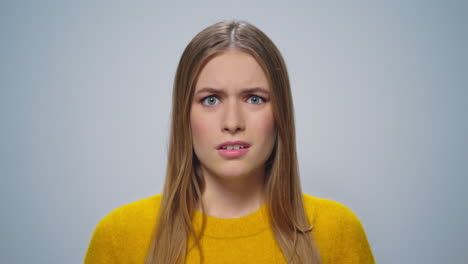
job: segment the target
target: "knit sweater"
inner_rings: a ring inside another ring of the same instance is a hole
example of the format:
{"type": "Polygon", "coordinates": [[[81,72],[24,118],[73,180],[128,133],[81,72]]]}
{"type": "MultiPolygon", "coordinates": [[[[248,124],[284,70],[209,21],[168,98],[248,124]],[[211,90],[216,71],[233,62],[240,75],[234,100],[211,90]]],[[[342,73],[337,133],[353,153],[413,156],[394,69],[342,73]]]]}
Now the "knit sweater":
{"type": "MultiPolygon", "coordinates": [[[[84,260],[84,264],[124,263],[128,264],[137,263],[144,263],[160,205],[162,193],[154,196],[125,205],[114,210],[100,221],[94,231],[84,260]]],[[[201,243],[206,263],[288,263],[276,241],[268,220],[268,210],[265,203],[260,209],[246,216],[230,219],[224,219],[206,215],[207,221],[205,232],[201,238],[201,243]]],[[[373,255],[361,222],[353,212],[343,205],[334,201],[303,194],[304,205],[308,219],[314,225],[312,233],[318,246],[323,264],[334,263],[375,263],[373,255]]],[[[194,247],[186,256],[186,263],[200,263],[200,253],[198,248],[194,247]]],[[[201,225],[203,213],[195,209],[192,222],[196,231],[201,225]]],[[[190,246],[194,240],[189,239],[190,246]]]]}

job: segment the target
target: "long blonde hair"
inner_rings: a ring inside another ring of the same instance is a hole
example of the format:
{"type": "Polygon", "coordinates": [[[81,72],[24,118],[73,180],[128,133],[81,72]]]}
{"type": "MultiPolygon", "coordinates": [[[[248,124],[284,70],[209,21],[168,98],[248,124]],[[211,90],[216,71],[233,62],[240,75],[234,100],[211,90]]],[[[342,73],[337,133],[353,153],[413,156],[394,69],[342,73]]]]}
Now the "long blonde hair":
{"type": "MultiPolygon", "coordinates": [[[[276,142],[271,155],[265,165],[265,197],[276,241],[289,263],[320,263],[320,255],[311,231],[312,227],[307,218],[304,207],[298,169],[296,148],[294,114],[289,79],[285,63],[279,51],[272,41],[259,29],[246,21],[221,21],[204,29],[193,38],[184,51],[179,62],[174,83],[172,103],[172,120],[166,177],[158,217],[146,259],[146,264],[162,264],[183,263],[188,252],[193,246],[197,246],[203,258],[200,242],[200,234],[196,233],[191,221],[193,213],[204,189],[204,180],[198,171],[199,163],[193,149],[190,122],[190,112],[193,93],[198,76],[205,63],[216,54],[230,50],[236,50],[248,53],[254,57],[264,70],[271,88],[271,99],[276,128],[276,142]],[[196,243],[188,250],[186,245],[189,235],[193,235],[196,243]]],[[[203,217],[202,232],[206,221],[203,217]]]]}

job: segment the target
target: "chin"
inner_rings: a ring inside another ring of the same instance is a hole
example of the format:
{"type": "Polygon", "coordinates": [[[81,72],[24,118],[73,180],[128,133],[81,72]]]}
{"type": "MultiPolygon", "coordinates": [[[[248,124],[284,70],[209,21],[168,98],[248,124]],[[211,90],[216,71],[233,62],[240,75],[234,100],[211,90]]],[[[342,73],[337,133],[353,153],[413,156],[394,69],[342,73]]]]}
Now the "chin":
{"type": "Polygon", "coordinates": [[[219,176],[224,177],[241,177],[249,173],[247,172],[249,171],[239,170],[222,170],[219,172],[219,176]]]}
{"type": "Polygon", "coordinates": [[[239,178],[246,177],[253,174],[257,170],[254,163],[248,160],[244,159],[220,160],[214,159],[207,163],[215,166],[202,166],[211,174],[221,178],[239,178]]]}
{"type": "Polygon", "coordinates": [[[217,178],[229,180],[240,179],[254,176],[257,170],[252,166],[247,166],[244,164],[234,163],[232,164],[225,164],[210,168],[206,167],[205,168],[213,177],[217,177],[217,178]]]}

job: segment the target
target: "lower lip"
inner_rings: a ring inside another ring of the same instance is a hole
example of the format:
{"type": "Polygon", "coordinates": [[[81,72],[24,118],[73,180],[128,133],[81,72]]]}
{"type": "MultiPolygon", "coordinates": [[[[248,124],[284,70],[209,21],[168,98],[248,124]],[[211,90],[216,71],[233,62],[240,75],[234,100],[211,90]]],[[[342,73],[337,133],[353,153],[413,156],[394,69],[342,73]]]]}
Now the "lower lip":
{"type": "Polygon", "coordinates": [[[243,156],[249,149],[250,148],[245,148],[241,149],[234,149],[230,150],[224,149],[218,149],[218,153],[222,156],[228,158],[235,158],[243,156]]]}

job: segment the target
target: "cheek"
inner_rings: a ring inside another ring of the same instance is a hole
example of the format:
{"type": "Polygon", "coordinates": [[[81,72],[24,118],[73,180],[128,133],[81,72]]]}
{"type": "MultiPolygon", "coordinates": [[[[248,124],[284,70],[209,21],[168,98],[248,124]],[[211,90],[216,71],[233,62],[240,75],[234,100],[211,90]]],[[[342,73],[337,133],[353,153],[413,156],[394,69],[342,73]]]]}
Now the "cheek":
{"type": "Polygon", "coordinates": [[[260,116],[255,120],[254,121],[256,127],[257,135],[262,135],[262,138],[266,141],[275,139],[274,138],[275,128],[275,124],[273,115],[271,113],[264,115],[260,116]]]}
{"type": "Polygon", "coordinates": [[[209,122],[208,122],[202,118],[197,117],[197,113],[192,113],[194,114],[191,114],[190,122],[192,133],[194,145],[198,145],[199,142],[202,143],[206,141],[209,137],[208,133],[211,130],[209,126],[209,122]]]}

